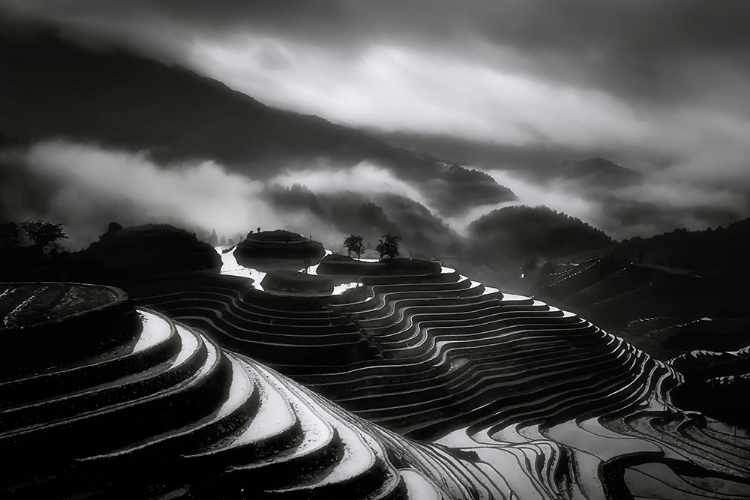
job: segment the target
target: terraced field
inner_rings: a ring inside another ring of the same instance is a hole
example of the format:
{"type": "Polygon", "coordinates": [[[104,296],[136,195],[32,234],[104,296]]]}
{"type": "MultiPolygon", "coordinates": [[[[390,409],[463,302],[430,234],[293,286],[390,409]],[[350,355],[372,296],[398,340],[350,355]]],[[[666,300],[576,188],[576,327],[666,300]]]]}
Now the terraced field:
{"type": "Polygon", "coordinates": [[[701,274],[683,269],[641,264],[608,258],[600,259],[596,258],[543,277],[532,289],[546,300],[577,312],[660,360],[665,361],[690,350],[736,350],[750,343],[750,319],[747,308],[748,299],[747,288],[740,277],[708,273],[701,274]]]}
{"type": "MultiPolygon", "coordinates": [[[[66,498],[508,498],[602,499],[607,498],[750,498],[750,431],[677,406],[671,395],[686,383],[679,364],[663,363],[576,315],[533,299],[500,292],[443,267],[441,272],[421,275],[360,277],[360,285],[326,297],[271,294],[236,276],[196,277],[134,298],[136,309],[117,290],[104,288],[109,306],[95,308],[103,332],[124,323],[111,342],[102,342],[77,357],[73,348],[38,357],[34,353],[55,328],[75,339],[77,328],[65,328],[65,317],[35,337],[11,321],[38,300],[56,291],[31,294],[27,285],[0,286],[5,337],[17,339],[17,370],[0,370],[0,456],[17,457],[2,477],[2,496],[66,498]]],[[[747,349],[732,353],[733,377],[742,377],[750,357],[747,349]]]]}

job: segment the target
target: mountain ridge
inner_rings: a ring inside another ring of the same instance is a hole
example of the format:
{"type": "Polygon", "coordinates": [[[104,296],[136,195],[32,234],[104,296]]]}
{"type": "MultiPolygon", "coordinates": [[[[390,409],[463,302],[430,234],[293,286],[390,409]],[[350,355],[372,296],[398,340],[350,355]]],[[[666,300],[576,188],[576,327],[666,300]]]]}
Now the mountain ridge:
{"type": "MultiPolygon", "coordinates": [[[[210,160],[219,162],[231,170],[260,180],[270,177],[280,169],[324,161],[332,168],[347,168],[370,160],[397,173],[402,179],[419,182],[426,178],[443,181],[445,185],[432,185],[433,197],[446,203],[447,208],[463,209],[469,203],[451,195],[452,171],[435,157],[391,146],[359,130],[332,123],[320,117],[273,108],[223,83],[180,66],[173,66],[139,56],[120,48],[98,52],[60,37],[55,30],[46,29],[22,37],[0,32],[0,71],[5,75],[0,85],[0,105],[5,111],[0,118],[0,134],[28,143],[56,139],[147,153],[156,161],[167,164],[188,161],[210,160]]],[[[491,179],[477,178],[463,188],[484,189],[491,201],[500,202],[515,198],[514,194],[491,179]]]]}

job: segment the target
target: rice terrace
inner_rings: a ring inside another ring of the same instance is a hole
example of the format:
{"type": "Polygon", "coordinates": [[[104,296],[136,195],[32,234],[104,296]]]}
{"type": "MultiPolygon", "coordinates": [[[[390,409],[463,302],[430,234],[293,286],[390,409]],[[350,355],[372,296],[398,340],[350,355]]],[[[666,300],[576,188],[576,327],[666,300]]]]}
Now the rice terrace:
{"type": "Polygon", "coordinates": [[[0,0],[0,500],[750,500],[750,237],[750,1],[414,0],[215,0],[0,0]]]}
{"type": "MultiPolygon", "coordinates": [[[[5,493],[66,497],[122,495],[132,498],[614,498],[624,497],[741,498],[749,493],[750,439],[746,430],[681,407],[672,395],[686,382],[678,367],[698,364],[718,353],[694,352],[687,358],[663,363],[572,313],[527,297],[504,293],[434,262],[401,260],[370,271],[381,264],[317,255],[308,294],[295,282],[292,291],[262,289],[272,275],[302,262],[317,247],[297,234],[294,240],[259,240],[260,232],[233,248],[222,249],[223,274],[201,273],[148,285],[149,294],[130,296],[113,287],[56,283],[5,283],[1,295],[6,345],[3,368],[0,451],[15,458],[2,481],[5,493]],[[356,281],[340,293],[321,293],[318,282],[356,281]],[[243,275],[264,275],[260,284],[243,275]],[[45,450],[29,456],[28,449],[45,450]]],[[[720,381],[742,398],[747,376],[726,376],[720,381]]],[[[720,354],[747,367],[749,348],[720,354]]]]}

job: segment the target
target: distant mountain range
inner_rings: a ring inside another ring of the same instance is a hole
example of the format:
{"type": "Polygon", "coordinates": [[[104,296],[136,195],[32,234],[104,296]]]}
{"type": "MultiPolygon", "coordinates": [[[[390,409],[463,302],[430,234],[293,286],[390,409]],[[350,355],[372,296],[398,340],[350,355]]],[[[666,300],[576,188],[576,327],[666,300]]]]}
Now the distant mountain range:
{"type": "MultiPolygon", "coordinates": [[[[465,239],[441,220],[477,207],[516,201],[516,195],[484,171],[463,167],[479,157],[478,166],[488,169],[495,157],[516,165],[517,171],[539,182],[571,181],[563,184],[588,193],[619,226],[635,225],[664,216],[665,208],[652,204],[617,198],[612,188],[645,181],[643,175],[590,152],[551,147],[538,149],[533,157],[511,146],[481,145],[454,139],[357,130],[331,123],[321,118],[272,108],[213,79],[113,48],[91,48],[60,37],[53,29],[39,28],[28,31],[12,30],[0,34],[0,149],[22,149],[44,140],[57,139],[133,152],[143,151],[164,168],[174,168],[182,161],[210,159],[253,179],[264,181],[287,169],[305,169],[322,159],[333,168],[348,169],[366,160],[391,171],[395,177],[417,187],[426,200],[423,204],[397,193],[317,192],[266,187],[263,195],[278,211],[308,210],[339,232],[361,234],[373,243],[388,229],[403,234],[405,250],[451,256],[483,269],[477,271],[484,281],[500,283],[526,262],[588,251],[614,243],[608,235],[573,217],[544,208],[515,207],[498,210],[472,222],[465,239]],[[560,158],[589,158],[559,162],[560,158]]],[[[28,199],[44,200],[54,186],[27,177],[23,170],[0,167],[0,186],[15,188],[14,203],[28,199]]],[[[0,197],[0,220],[18,218],[7,200],[0,197]]]]}
{"type": "MultiPolygon", "coordinates": [[[[271,108],[220,83],[182,68],[170,66],[117,49],[94,50],[63,39],[52,30],[38,30],[30,34],[7,33],[0,36],[0,108],[0,147],[25,147],[42,140],[58,138],[128,151],[148,151],[153,160],[170,166],[186,160],[211,159],[253,179],[265,180],[288,168],[309,168],[310,163],[323,157],[335,168],[346,169],[366,160],[377,164],[416,186],[432,206],[427,207],[400,194],[363,194],[350,191],[314,192],[302,186],[290,189],[269,185],[262,196],[281,213],[306,210],[344,234],[362,234],[371,247],[388,230],[403,236],[403,254],[469,256],[469,249],[476,247],[479,258],[491,261],[494,271],[515,273],[517,261],[577,252],[606,244],[610,238],[579,221],[543,208],[505,209],[483,217],[472,225],[468,239],[464,239],[440,219],[482,205],[489,205],[516,200],[515,194],[484,172],[460,166],[437,157],[388,144],[361,131],[330,123],[323,119],[271,108]]],[[[604,177],[605,159],[593,166],[564,164],[569,172],[604,177]]],[[[18,169],[0,175],[0,181],[22,185],[35,185],[34,181],[20,178],[18,169]]]]}
{"type": "MultiPolygon", "coordinates": [[[[402,195],[385,193],[373,194],[365,200],[359,192],[343,191],[332,193],[315,193],[302,186],[296,185],[289,188],[274,187],[268,190],[266,196],[280,210],[292,213],[296,210],[309,210],[322,220],[330,221],[338,230],[345,234],[355,233],[363,236],[368,248],[374,249],[380,237],[389,231],[402,237],[402,253],[407,255],[411,252],[424,254],[429,256],[455,252],[461,243],[461,238],[425,206],[402,195]]],[[[340,250],[337,246],[331,250],[340,250]]]]}
{"type": "Polygon", "coordinates": [[[167,163],[197,159],[210,159],[255,179],[270,178],[281,169],[309,167],[311,163],[323,159],[334,168],[349,168],[365,160],[393,171],[399,178],[416,182],[431,180],[424,193],[446,214],[460,212],[475,205],[474,198],[460,195],[468,192],[480,195],[477,203],[498,203],[515,199],[515,195],[486,175],[443,162],[434,157],[391,146],[360,131],[331,123],[321,118],[272,108],[219,82],[179,67],[170,66],[116,49],[93,50],[61,38],[52,30],[0,34],[0,130],[0,145],[12,146],[55,138],[133,151],[147,151],[156,161],[167,163]]]}
{"type": "Polygon", "coordinates": [[[644,175],[639,172],[620,166],[611,161],[600,158],[592,158],[578,161],[573,161],[569,160],[561,162],[557,167],[549,172],[552,177],[578,181],[591,186],[608,187],[616,187],[641,181],[644,175]]]}
{"type": "Polygon", "coordinates": [[[580,148],[554,143],[539,143],[530,147],[479,141],[442,135],[423,134],[400,132],[388,132],[371,128],[365,128],[367,133],[394,146],[420,151],[464,165],[475,165],[484,169],[500,169],[518,172],[543,179],[563,174],[569,177],[585,176],[597,171],[618,170],[637,174],[636,171],[622,167],[606,158],[623,156],[617,152],[599,148],[580,148]],[[560,161],[566,158],[571,160],[560,161]]]}

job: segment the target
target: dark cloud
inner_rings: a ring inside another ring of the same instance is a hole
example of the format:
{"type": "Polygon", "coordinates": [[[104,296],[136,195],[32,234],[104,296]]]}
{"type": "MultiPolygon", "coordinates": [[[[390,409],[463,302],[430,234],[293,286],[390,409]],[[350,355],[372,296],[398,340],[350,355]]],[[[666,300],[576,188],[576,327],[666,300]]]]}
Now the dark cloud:
{"type": "Polygon", "coordinates": [[[480,0],[457,2],[450,0],[380,0],[376,2],[364,0],[253,0],[230,0],[206,2],[201,0],[66,0],[3,0],[0,4],[14,12],[100,33],[129,38],[130,43],[151,44],[151,51],[180,51],[173,37],[193,36],[228,37],[243,32],[295,40],[354,56],[364,47],[381,43],[427,47],[482,60],[487,65],[513,66],[518,70],[537,72],[572,84],[589,86],[632,97],[648,97],[666,100],[718,93],[712,87],[743,87],[750,73],[750,32],[745,25],[750,16],[750,2],[735,0],[708,2],[704,0],[631,0],[626,2],[613,0],[552,2],[541,0],[480,0]],[[495,47],[509,52],[499,59],[495,47]]]}
{"type": "MultiPolygon", "coordinates": [[[[652,121],[653,110],[675,110],[683,106],[698,107],[746,119],[750,113],[750,33],[745,24],[750,17],[750,2],[743,0],[706,1],[702,0],[569,0],[561,2],[542,0],[315,0],[228,0],[208,2],[199,0],[0,0],[0,7],[21,17],[46,20],[65,27],[75,36],[87,35],[114,39],[157,57],[187,65],[278,106],[321,114],[332,107],[327,101],[315,106],[317,95],[301,96],[313,86],[343,102],[358,116],[369,111],[356,108],[366,98],[381,108],[377,93],[367,97],[369,89],[354,79],[373,81],[385,72],[399,75],[403,86],[418,86],[426,100],[458,99],[439,86],[431,96],[430,80],[456,78],[460,93],[485,92],[493,85],[501,92],[519,92],[518,87],[502,82],[489,82],[488,76],[516,77],[521,88],[537,84],[552,86],[557,91],[542,98],[559,102],[562,91],[572,95],[572,105],[599,108],[615,122],[631,121],[629,128],[641,127],[640,118],[652,121]],[[399,50],[407,67],[424,55],[425,67],[411,73],[394,62],[382,48],[399,50]],[[470,89],[461,76],[490,83],[484,88],[470,89]],[[477,67],[487,71],[484,76],[472,73],[477,67]],[[354,98],[342,88],[353,88],[354,98]]],[[[551,132],[537,118],[509,114],[509,126],[533,143],[570,141],[551,132]]],[[[384,120],[365,117],[358,123],[345,113],[331,111],[330,119],[355,125],[384,126],[384,120]]],[[[502,113],[507,102],[491,103],[487,106],[458,102],[464,110],[502,113]]],[[[403,108],[402,87],[386,88],[394,108],[403,108]]],[[[430,115],[426,105],[409,111],[433,121],[451,119],[440,113],[430,115]]],[[[509,135],[500,133],[500,142],[520,142],[509,135]]],[[[458,116],[455,127],[460,133],[467,126],[458,116]]],[[[521,98],[518,105],[530,108],[534,103],[521,98]]],[[[391,129],[405,129],[396,117],[391,129]]],[[[529,90],[537,95],[544,91],[542,87],[529,90]]],[[[670,127],[670,123],[657,122],[658,127],[670,127]]],[[[421,129],[423,124],[413,124],[412,131],[421,129]]]]}
{"type": "Polygon", "coordinates": [[[319,115],[338,123],[381,130],[385,137],[406,137],[415,144],[429,144],[429,150],[493,170],[519,170],[600,155],[642,172],[658,172],[650,188],[622,193],[624,197],[645,207],[670,205],[670,213],[682,210],[679,201],[690,197],[703,222],[747,210],[745,200],[750,189],[750,39],[750,0],[565,0],[406,0],[234,0],[209,2],[194,0],[0,0],[0,7],[17,17],[46,21],[64,28],[69,36],[99,45],[105,40],[196,70],[273,106],[319,115]]]}

